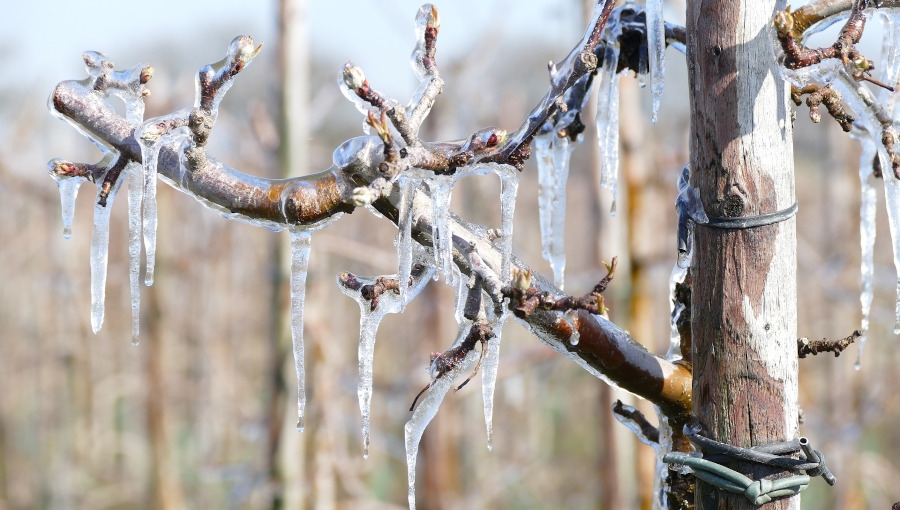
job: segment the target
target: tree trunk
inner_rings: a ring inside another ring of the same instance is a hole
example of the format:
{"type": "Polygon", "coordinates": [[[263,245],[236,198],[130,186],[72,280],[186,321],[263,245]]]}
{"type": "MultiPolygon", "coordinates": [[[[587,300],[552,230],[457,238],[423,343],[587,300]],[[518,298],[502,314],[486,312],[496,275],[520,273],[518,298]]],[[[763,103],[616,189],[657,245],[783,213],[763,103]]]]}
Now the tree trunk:
{"type": "MultiPolygon", "coordinates": [[[[794,439],[798,431],[796,323],[796,222],[793,218],[775,224],[742,229],[725,229],[696,225],[692,299],[693,321],[694,412],[701,422],[703,433],[719,441],[744,447],[794,439]]],[[[757,216],[789,208],[795,202],[791,128],[786,85],[779,77],[772,51],[772,21],[776,8],[784,9],[784,2],[753,0],[692,0],[687,7],[688,57],[692,114],[690,134],[692,184],[700,190],[706,213],[711,217],[757,216]]],[[[743,496],[724,492],[710,485],[698,482],[695,502],[698,509],[727,508],[758,508],[743,496]]],[[[774,474],[757,465],[737,464],[729,466],[755,479],[774,474]]],[[[799,496],[768,504],[765,508],[799,508],[799,496]]]]}

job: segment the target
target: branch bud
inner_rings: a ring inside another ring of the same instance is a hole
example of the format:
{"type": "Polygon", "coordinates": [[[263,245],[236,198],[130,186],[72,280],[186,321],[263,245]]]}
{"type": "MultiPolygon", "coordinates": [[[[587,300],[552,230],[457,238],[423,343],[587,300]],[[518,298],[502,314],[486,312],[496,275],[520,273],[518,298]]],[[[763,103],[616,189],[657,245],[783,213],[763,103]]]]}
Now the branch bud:
{"type": "Polygon", "coordinates": [[[372,204],[378,197],[375,191],[368,187],[359,187],[354,189],[352,195],[345,201],[355,207],[363,207],[372,204]]]}
{"type": "Polygon", "coordinates": [[[426,23],[426,28],[431,28],[435,30],[435,32],[439,31],[440,25],[440,21],[439,14],[435,6],[431,4],[431,9],[427,16],[426,23]]]}
{"type": "Polygon", "coordinates": [[[352,90],[355,91],[363,87],[366,81],[366,79],[362,69],[354,65],[348,61],[343,67],[342,74],[343,80],[346,86],[352,90]]]}
{"type": "Polygon", "coordinates": [[[229,48],[228,54],[243,65],[247,64],[261,51],[262,45],[255,47],[251,36],[237,36],[232,42],[229,48]]]}
{"type": "Polygon", "coordinates": [[[158,140],[162,135],[163,131],[158,124],[153,124],[146,126],[141,134],[140,138],[147,141],[154,142],[158,140]]]}
{"type": "Polygon", "coordinates": [[[517,268],[513,268],[512,275],[512,283],[514,288],[521,292],[525,292],[529,288],[531,287],[531,269],[525,270],[517,268]]]}
{"type": "Polygon", "coordinates": [[[789,10],[775,12],[776,14],[773,23],[779,35],[789,35],[793,29],[794,21],[793,16],[789,10]]]}
{"type": "Polygon", "coordinates": [[[140,84],[146,84],[153,76],[156,70],[151,66],[147,66],[141,70],[140,77],[140,84]]]}

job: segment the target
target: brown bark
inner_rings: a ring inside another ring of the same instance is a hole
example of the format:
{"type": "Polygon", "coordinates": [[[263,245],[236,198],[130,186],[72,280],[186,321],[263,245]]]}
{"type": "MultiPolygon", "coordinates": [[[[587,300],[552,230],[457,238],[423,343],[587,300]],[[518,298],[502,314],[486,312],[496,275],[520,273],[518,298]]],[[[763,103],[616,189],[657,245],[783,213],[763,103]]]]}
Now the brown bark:
{"type": "MultiPolygon", "coordinates": [[[[693,325],[694,410],[705,433],[719,441],[744,447],[794,439],[797,433],[796,264],[795,218],[779,223],[747,229],[721,229],[698,226],[692,272],[694,279],[692,299],[693,325]]],[[[778,73],[771,49],[771,20],[776,8],[784,8],[783,2],[748,0],[715,1],[695,0],[688,3],[687,30],[692,116],[690,138],[692,185],[698,187],[709,217],[755,216],[785,209],[794,203],[793,164],[787,90],[778,73]]],[[[696,508],[757,508],[743,496],[724,492],[705,483],[697,483],[696,508]]],[[[737,464],[730,466],[756,479],[773,473],[756,466],[737,464]]],[[[799,508],[799,497],[767,504],[765,508],[799,508]]]]}

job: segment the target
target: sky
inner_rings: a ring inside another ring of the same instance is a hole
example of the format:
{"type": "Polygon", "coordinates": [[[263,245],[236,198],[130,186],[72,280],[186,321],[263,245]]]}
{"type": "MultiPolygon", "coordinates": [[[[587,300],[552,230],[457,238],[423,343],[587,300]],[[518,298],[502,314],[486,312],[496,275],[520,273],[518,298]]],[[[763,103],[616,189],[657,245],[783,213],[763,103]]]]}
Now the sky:
{"type": "MultiPolygon", "coordinates": [[[[154,53],[182,48],[198,55],[197,66],[220,59],[232,35],[249,34],[257,41],[271,41],[274,47],[277,24],[277,0],[250,2],[246,0],[122,2],[80,0],[41,2],[8,2],[0,19],[0,41],[6,49],[0,57],[3,68],[16,71],[0,73],[0,85],[15,84],[16,88],[50,92],[57,81],[85,77],[81,55],[86,50],[100,51],[112,59],[120,69],[145,61],[154,62],[154,53]],[[231,33],[222,40],[209,34],[231,33]]],[[[341,0],[337,1],[309,1],[307,9],[313,53],[352,60],[370,73],[378,71],[389,77],[399,71],[412,76],[407,58],[414,44],[413,19],[422,1],[400,0],[341,0]]],[[[473,36],[494,24],[506,38],[525,34],[558,44],[562,55],[582,31],[577,1],[528,0],[455,0],[436,4],[441,13],[442,27],[438,53],[451,58],[473,51],[473,36]]]]}

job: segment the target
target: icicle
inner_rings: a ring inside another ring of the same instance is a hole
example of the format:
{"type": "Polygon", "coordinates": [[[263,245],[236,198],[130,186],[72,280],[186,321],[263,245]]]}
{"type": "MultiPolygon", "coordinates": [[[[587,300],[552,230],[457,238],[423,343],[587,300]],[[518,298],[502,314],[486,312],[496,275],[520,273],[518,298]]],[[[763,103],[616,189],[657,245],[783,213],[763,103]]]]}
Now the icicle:
{"type": "MultiPolygon", "coordinates": [[[[480,355],[477,349],[472,349],[453,369],[434,379],[427,392],[417,405],[410,420],[404,425],[405,446],[408,471],[408,503],[411,510],[416,508],[415,497],[416,459],[421,438],[426,427],[435,416],[444,397],[452,386],[455,378],[461,373],[470,368],[480,355]]],[[[454,346],[459,345],[468,333],[468,328],[460,327],[460,333],[454,346]]]]}
{"type": "MultiPolygon", "coordinates": [[[[396,182],[400,190],[397,248],[398,252],[398,278],[400,282],[408,281],[411,272],[413,255],[413,245],[411,234],[413,219],[413,200],[418,182],[404,175],[400,175],[396,182]]],[[[409,301],[406,286],[400,285],[400,293],[401,311],[405,309],[406,305],[409,301]]]]}
{"type": "Polygon", "coordinates": [[[889,227],[891,236],[895,268],[897,273],[897,300],[895,308],[895,314],[894,335],[900,334],[900,181],[893,174],[891,170],[890,161],[886,153],[882,147],[879,147],[878,156],[881,162],[885,193],[885,200],[887,208],[889,227]]]}
{"type": "Polygon", "coordinates": [[[860,330],[862,334],[858,343],[858,353],[855,368],[859,369],[861,365],[861,357],[868,333],[870,313],[873,299],[874,264],[874,246],[876,235],[876,212],[877,198],[876,191],[870,180],[873,173],[873,161],[877,151],[873,141],[869,138],[860,139],[862,150],[860,157],[859,173],[861,184],[860,229],[861,257],[861,287],[860,298],[862,317],[860,330]]]}
{"type": "MultiPolygon", "coordinates": [[[[879,9],[879,13],[882,21],[883,31],[886,35],[883,39],[882,55],[879,67],[881,71],[881,81],[896,88],[900,77],[900,41],[896,35],[900,29],[898,25],[898,11],[883,11],[879,9]]],[[[896,93],[880,87],[878,91],[879,98],[888,114],[896,121],[895,112],[897,97],[896,93]]]]}
{"type": "Polygon", "coordinates": [[[487,348],[482,361],[482,392],[487,438],[487,446],[488,450],[492,450],[493,432],[492,422],[493,406],[499,362],[499,355],[502,327],[508,315],[505,307],[500,317],[492,315],[490,320],[494,338],[487,342],[487,348]]]}
{"type": "Polygon", "coordinates": [[[665,23],[663,13],[663,0],[646,0],[646,31],[649,62],[649,68],[652,104],[652,123],[656,125],[658,112],[664,87],[665,55],[665,23]]]}
{"type": "Polygon", "coordinates": [[[658,407],[654,406],[659,420],[658,431],[659,429],[659,441],[657,445],[654,449],[656,456],[656,475],[654,478],[654,491],[657,496],[654,501],[654,509],[659,510],[666,510],[668,501],[666,495],[666,480],[668,477],[668,465],[662,461],[663,456],[667,453],[672,451],[673,434],[672,429],[665,414],[660,411],[658,407]]]}
{"type": "Polygon", "coordinates": [[[141,211],[143,184],[143,178],[141,166],[131,164],[126,168],[128,184],[129,237],[129,276],[131,296],[132,322],[132,344],[136,347],[139,343],[140,306],[140,288],[139,284],[140,270],[141,236],[141,211]]]}
{"type": "MultiPolygon", "coordinates": [[[[92,329],[95,334],[100,331],[104,317],[106,277],[107,273],[110,213],[114,199],[123,179],[117,179],[110,190],[105,205],[95,202],[94,213],[94,222],[92,235],[90,261],[91,271],[91,321],[92,329]]],[[[98,187],[98,195],[102,185],[102,180],[98,187]]]]}
{"type": "Polygon", "coordinates": [[[157,188],[157,164],[160,151],[165,146],[176,147],[192,136],[186,123],[190,110],[184,109],[172,114],[147,120],[135,133],[135,137],[141,147],[144,182],[143,186],[142,221],[142,229],[146,259],[145,278],[145,285],[149,286],[153,284],[154,278],[157,225],[158,221],[156,192],[157,188]]]}
{"type": "Polygon", "coordinates": [[[654,440],[646,435],[639,424],[632,418],[637,412],[635,408],[625,404],[621,404],[623,413],[613,412],[615,419],[631,431],[642,443],[653,448],[657,461],[657,466],[654,481],[654,492],[657,496],[653,502],[653,509],[667,509],[667,500],[665,492],[665,481],[668,476],[668,465],[662,462],[663,456],[672,450],[672,430],[667,418],[658,408],[654,406],[659,420],[658,433],[658,440],[654,440]]]}
{"type": "Polygon", "coordinates": [[[501,182],[501,237],[498,242],[502,257],[500,278],[504,282],[510,281],[511,275],[512,241],[515,204],[518,188],[518,173],[513,166],[505,165],[494,165],[495,171],[501,182]]]}
{"type": "Polygon", "coordinates": [[[613,202],[611,213],[614,217],[616,210],[618,181],[617,177],[619,153],[619,79],[616,73],[616,64],[619,54],[619,47],[612,43],[607,45],[602,68],[598,74],[597,79],[598,100],[596,122],[597,134],[601,152],[600,179],[601,187],[609,189],[612,195],[613,202]]]}
{"type": "Polygon", "coordinates": [[[431,196],[433,218],[432,223],[432,232],[436,263],[438,268],[443,274],[447,285],[454,285],[456,280],[452,258],[452,236],[449,224],[450,206],[452,188],[457,179],[457,175],[435,175],[426,180],[431,196]]]}
{"type": "Polygon", "coordinates": [[[538,160],[539,180],[539,210],[542,241],[542,256],[549,261],[554,275],[554,282],[560,289],[564,289],[565,252],[564,247],[566,194],[565,190],[569,167],[569,158],[574,148],[567,137],[558,137],[554,128],[536,135],[533,145],[538,160]]]}
{"type": "Polygon", "coordinates": [[[79,187],[89,179],[79,176],[62,176],[56,173],[54,170],[61,160],[55,159],[48,164],[51,175],[57,183],[60,195],[61,208],[63,231],[63,238],[70,239],[72,235],[72,225],[76,200],[79,187]]]}
{"type": "MultiPolygon", "coordinates": [[[[353,277],[353,285],[348,285],[348,275],[345,273],[338,276],[338,283],[342,292],[357,301],[360,307],[360,329],[358,353],[359,365],[359,379],[357,393],[362,419],[361,428],[364,458],[368,458],[370,439],[370,409],[373,381],[373,357],[377,331],[381,321],[386,314],[402,312],[403,302],[399,294],[389,291],[381,294],[375,302],[377,306],[373,309],[371,300],[361,295],[363,286],[375,284],[380,278],[395,279],[397,275],[390,275],[369,278],[363,277],[353,277]]],[[[410,300],[419,294],[429,280],[434,269],[426,266],[423,270],[417,272],[406,294],[410,300]]],[[[407,285],[400,285],[400,289],[405,289],[407,285]]]]}
{"type": "Polygon", "coordinates": [[[291,298],[291,317],[292,347],[297,375],[298,401],[298,418],[297,429],[302,432],[304,428],[305,391],[303,311],[305,298],[308,263],[311,245],[311,230],[293,226],[290,230],[292,259],[291,266],[290,292],[291,298]]]}

